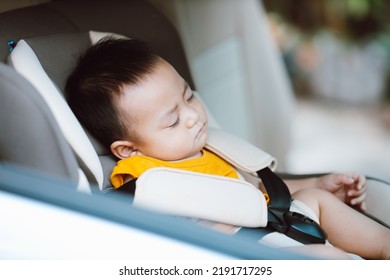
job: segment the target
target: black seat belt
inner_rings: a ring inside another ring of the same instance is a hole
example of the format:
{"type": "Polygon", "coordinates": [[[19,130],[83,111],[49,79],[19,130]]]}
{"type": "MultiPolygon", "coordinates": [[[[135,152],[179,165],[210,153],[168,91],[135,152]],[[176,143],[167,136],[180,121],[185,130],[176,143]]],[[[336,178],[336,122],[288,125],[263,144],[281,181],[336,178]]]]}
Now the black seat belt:
{"type": "Polygon", "coordinates": [[[262,181],[270,198],[270,204],[268,207],[268,222],[267,227],[282,233],[304,244],[308,244],[317,243],[324,244],[328,236],[318,223],[308,217],[296,212],[290,211],[292,199],[290,192],[283,180],[274,173],[267,167],[256,172],[262,181]]]}
{"type": "Polygon", "coordinates": [[[127,182],[117,189],[115,190],[121,193],[129,195],[134,196],[136,187],[136,183],[137,179],[136,178],[127,182]]]}

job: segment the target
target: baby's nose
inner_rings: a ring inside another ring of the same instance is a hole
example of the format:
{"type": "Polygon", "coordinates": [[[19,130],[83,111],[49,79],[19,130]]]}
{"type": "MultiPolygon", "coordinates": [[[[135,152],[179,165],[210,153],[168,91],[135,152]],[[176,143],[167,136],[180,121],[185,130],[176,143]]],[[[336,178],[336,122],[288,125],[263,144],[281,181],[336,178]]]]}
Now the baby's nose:
{"type": "Polygon", "coordinates": [[[188,128],[192,128],[199,120],[199,113],[194,109],[193,108],[189,108],[187,111],[186,125],[188,128]]]}

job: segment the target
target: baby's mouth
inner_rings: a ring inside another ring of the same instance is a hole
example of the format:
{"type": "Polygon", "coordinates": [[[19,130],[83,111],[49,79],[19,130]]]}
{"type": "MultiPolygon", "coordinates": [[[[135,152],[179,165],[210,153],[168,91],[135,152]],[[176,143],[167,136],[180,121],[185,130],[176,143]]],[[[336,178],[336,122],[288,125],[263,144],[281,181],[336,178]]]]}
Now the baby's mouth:
{"type": "Polygon", "coordinates": [[[197,139],[205,132],[207,127],[206,124],[207,123],[203,123],[199,130],[198,131],[195,138],[197,139]]]}

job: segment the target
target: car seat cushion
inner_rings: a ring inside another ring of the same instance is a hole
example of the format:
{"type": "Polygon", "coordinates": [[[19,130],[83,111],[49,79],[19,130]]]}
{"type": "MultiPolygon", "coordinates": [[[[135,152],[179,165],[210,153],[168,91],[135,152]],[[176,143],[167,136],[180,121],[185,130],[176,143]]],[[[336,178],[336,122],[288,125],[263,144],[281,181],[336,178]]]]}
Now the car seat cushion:
{"type": "Polygon", "coordinates": [[[69,180],[74,183],[78,183],[80,178],[78,174],[77,163],[68,144],[62,136],[57,124],[53,118],[53,115],[40,95],[27,80],[10,67],[0,62],[0,98],[1,102],[0,107],[0,161],[19,165],[43,172],[69,180]]]}

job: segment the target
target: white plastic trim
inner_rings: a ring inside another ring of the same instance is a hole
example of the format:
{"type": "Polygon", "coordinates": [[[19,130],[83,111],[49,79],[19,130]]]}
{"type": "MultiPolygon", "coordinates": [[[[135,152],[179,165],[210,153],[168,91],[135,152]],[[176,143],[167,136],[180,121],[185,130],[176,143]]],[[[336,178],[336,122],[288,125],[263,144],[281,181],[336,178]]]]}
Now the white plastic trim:
{"type": "Polygon", "coordinates": [[[77,190],[84,193],[91,194],[92,194],[91,187],[86,176],[84,172],[79,168],[78,170],[79,176],[78,185],[77,190]]]}
{"type": "Polygon", "coordinates": [[[114,33],[106,32],[93,31],[89,31],[89,36],[92,44],[95,44],[100,40],[104,38],[109,36],[115,38],[129,38],[123,35],[114,33]]]}
{"type": "Polygon", "coordinates": [[[367,207],[367,212],[377,218],[384,222],[388,225],[390,225],[390,188],[389,184],[378,180],[368,179],[366,184],[367,188],[367,201],[366,199],[367,207]]]}

